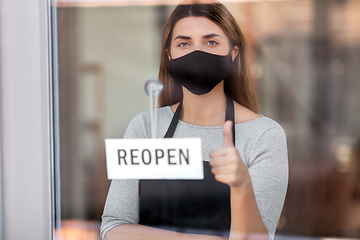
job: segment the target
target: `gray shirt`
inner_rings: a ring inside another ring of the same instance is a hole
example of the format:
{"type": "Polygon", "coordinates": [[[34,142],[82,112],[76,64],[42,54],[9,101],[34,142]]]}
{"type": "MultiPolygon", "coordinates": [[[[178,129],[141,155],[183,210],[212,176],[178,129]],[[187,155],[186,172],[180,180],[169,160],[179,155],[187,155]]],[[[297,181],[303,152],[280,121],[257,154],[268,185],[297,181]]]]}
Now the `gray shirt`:
{"type": "MultiPolygon", "coordinates": [[[[269,239],[273,239],[278,221],[282,210],[287,189],[288,181],[288,163],[286,139],[285,133],[281,126],[272,119],[263,116],[257,119],[235,125],[235,145],[242,160],[248,169],[250,175],[257,204],[263,221],[269,233],[269,239]]],[[[139,223],[139,197],[138,188],[139,180],[112,180],[104,209],[100,231],[102,239],[111,228],[126,223],[139,223]]],[[[222,147],[223,139],[223,126],[216,127],[198,126],[189,124],[179,120],[176,130],[174,134],[173,138],[191,138],[198,137],[202,138],[203,161],[210,161],[209,154],[213,149],[222,147]]],[[[125,132],[124,138],[151,138],[150,117],[150,112],[144,112],[137,115],[132,119],[125,132]]],[[[156,138],[163,138],[170,124],[173,114],[172,109],[168,106],[158,109],[157,127],[156,138]]]]}

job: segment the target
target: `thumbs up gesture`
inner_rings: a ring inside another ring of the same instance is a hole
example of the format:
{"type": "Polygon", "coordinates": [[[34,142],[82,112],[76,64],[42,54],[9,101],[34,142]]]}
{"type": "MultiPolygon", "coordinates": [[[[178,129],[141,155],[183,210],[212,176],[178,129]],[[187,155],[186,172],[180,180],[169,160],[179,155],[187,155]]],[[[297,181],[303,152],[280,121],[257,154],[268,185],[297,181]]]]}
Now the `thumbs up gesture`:
{"type": "Polygon", "coordinates": [[[249,177],[247,169],[245,165],[242,161],[238,152],[233,143],[232,124],[234,124],[230,121],[226,121],[223,131],[224,137],[223,146],[210,152],[210,165],[212,169],[212,173],[215,175],[215,179],[220,182],[227,184],[231,187],[238,187],[242,184],[245,179],[249,177]]]}

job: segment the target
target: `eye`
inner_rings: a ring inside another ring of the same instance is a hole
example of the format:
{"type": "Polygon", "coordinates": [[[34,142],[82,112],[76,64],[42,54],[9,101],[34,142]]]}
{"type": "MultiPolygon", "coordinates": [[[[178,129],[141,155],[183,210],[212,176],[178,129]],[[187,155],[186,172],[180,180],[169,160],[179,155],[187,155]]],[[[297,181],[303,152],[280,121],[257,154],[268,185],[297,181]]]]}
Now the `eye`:
{"type": "Polygon", "coordinates": [[[207,43],[208,45],[213,46],[217,45],[218,43],[214,40],[209,40],[207,43]]]}
{"type": "Polygon", "coordinates": [[[178,45],[178,47],[185,47],[189,46],[189,43],[187,42],[180,42],[178,45]]]}

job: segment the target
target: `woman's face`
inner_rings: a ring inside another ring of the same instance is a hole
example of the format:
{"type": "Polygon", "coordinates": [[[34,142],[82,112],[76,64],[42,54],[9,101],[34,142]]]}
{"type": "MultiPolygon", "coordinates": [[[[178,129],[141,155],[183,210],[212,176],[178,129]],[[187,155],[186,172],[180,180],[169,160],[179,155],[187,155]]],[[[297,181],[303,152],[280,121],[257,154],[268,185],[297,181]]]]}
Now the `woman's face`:
{"type": "MultiPolygon", "coordinates": [[[[187,54],[194,51],[198,50],[218,55],[224,56],[229,54],[230,48],[229,40],[221,28],[213,22],[207,18],[203,17],[187,17],[180,20],[175,24],[171,41],[170,48],[168,51],[168,57],[174,59],[178,58],[187,54]]],[[[232,50],[233,61],[238,53],[238,48],[236,45],[232,50]]]]}

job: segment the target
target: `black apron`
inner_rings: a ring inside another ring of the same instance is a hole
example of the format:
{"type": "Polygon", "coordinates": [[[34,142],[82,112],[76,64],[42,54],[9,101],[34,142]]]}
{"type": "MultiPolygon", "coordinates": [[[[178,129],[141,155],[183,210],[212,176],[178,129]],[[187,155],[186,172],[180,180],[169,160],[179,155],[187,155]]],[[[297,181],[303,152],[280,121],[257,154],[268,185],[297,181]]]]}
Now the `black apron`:
{"type": "MultiPolygon", "coordinates": [[[[228,185],[216,181],[210,167],[209,162],[203,160],[204,168],[204,180],[140,180],[139,185],[140,209],[140,224],[157,227],[174,228],[178,231],[186,231],[186,229],[211,230],[217,232],[228,232],[230,228],[231,217],[230,212],[230,189],[228,185]]],[[[164,138],[172,138],[179,120],[179,117],[182,105],[181,101],[174,115],[164,138]]],[[[233,122],[233,141],[235,145],[234,107],[233,102],[231,98],[227,96],[226,119],[233,122]]]]}

